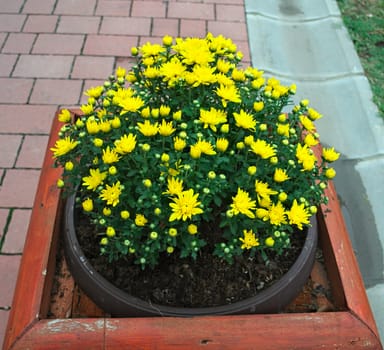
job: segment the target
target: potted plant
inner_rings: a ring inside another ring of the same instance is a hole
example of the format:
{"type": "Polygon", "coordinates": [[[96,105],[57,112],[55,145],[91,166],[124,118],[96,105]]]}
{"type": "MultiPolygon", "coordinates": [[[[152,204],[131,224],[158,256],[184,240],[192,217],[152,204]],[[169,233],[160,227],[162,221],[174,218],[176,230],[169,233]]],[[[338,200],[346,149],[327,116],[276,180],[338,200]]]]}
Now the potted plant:
{"type": "Polygon", "coordinates": [[[316,213],[320,204],[328,202],[324,192],[335,171],[328,165],[340,156],[333,148],[324,149],[319,156],[311,149],[320,142],[313,122],[322,115],[309,106],[306,99],[295,105],[291,98],[295,93],[296,85],[284,86],[275,78],[265,79],[261,70],[239,67],[242,55],[230,39],[209,34],[204,39],[164,37],[162,45],[148,43],[131,51],[138,61],[129,72],[119,67],[104,85],[87,90],[88,102],[81,107],[82,115],[73,118],[68,110],[63,110],[58,117],[63,124],[57,141],[51,149],[57,165],[65,169],[57,184],[73,195],[68,200],[65,232],[68,262],[81,287],[105,310],[115,315],[179,315],[279,312],[300,290],[312,268],[317,242],[315,221],[309,221],[316,213]],[[91,231],[78,234],[80,222],[91,231]],[[206,265],[215,271],[208,275],[206,265]],[[117,289],[116,275],[122,282],[117,289]],[[239,277],[227,288],[234,276],[239,277]],[[201,296],[201,285],[207,292],[201,296]],[[89,249],[83,246],[92,240],[89,249]],[[113,301],[105,294],[111,292],[113,301]],[[121,292],[122,287],[130,293],[121,292]]]}

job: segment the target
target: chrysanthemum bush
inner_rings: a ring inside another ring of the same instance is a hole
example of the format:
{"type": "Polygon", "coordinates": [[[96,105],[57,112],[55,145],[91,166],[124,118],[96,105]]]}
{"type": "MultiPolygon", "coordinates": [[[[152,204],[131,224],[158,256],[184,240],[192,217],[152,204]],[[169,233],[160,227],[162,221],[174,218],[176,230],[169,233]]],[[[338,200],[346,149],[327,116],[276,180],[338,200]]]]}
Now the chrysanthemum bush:
{"type": "Polygon", "coordinates": [[[263,72],[251,67],[240,68],[241,54],[230,39],[209,34],[204,38],[178,38],[164,37],[162,45],[149,43],[131,50],[138,62],[128,71],[120,67],[104,84],[87,90],[88,102],[81,106],[82,116],[73,119],[69,110],[63,110],[58,117],[63,124],[56,144],[52,149],[56,164],[62,166],[64,170],[58,186],[76,190],[77,203],[98,228],[99,235],[95,237],[99,244],[101,253],[107,255],[110,261],[130,256],[143,267],[157,265],[161,257],[169,254],[197,258],[202,247],[231,263],[237,255],[252,256],[260,253],[266,260],[270,252],[281,253],[290,246],[292,232],[304,232],[319,204],[327,200],[324,194],[328,179],[335,177],[335,170],[328,165],[340,156],[333,148],[325,148],[318,159],[311,148],[320,142],[313,122],[322,115],[309,106],[307,99],[294,104],[291,98],[295,93],[296,85],[284,86],[275,78],[264,78],[263,72]]]}

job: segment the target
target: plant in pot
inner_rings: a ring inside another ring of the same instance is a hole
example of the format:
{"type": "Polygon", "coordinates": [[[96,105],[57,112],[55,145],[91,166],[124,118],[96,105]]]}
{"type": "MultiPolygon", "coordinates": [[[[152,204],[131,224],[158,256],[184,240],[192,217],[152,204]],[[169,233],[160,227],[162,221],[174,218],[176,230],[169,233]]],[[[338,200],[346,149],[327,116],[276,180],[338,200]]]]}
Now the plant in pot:
{"type": "Polygon", "coordinates": [[[263,72],[251,67],[240,68],[242,55],[230,39],[209,34],[204,38],[174,38],[165,36],[161,45],[149,43],[131,50],[138,62],[128,71],[120,67],[104,84],[87,90],[88,102],[81,107],[82,114],[74,117],[65,109],[57,117],[63,123],[58,140],[52,150],[56,164],[65,170],[57,185],[68,193],[65,223],[65,245],[69,265],[80,286],[106,311],[116,315],[193,315],[262,312],[280,312],[300,290],[311,270],[317,244],[315,215],[318,205],[327,201],[324,192],[328,179],[335,177],[335,170],[328,165],[340,156],[333,148],[326,148],[318,158],[311,148],[320,142],[313,123],[321,114],[309,106],[307,99],[294,104],[295,85],[285,87],[275,78],[264,79],[263,72]]]}

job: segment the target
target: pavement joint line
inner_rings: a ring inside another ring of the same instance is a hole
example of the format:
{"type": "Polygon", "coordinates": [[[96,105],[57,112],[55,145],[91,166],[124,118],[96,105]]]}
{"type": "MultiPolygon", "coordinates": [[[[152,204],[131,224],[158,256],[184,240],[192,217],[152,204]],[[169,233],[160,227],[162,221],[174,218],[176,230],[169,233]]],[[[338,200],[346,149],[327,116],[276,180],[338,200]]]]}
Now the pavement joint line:
{"type": "Polygon", "coordinates": [[[323,16],[316,17],[310,18],[292,18],[292,19],[285,17],[281,17],[270,15],[264,13],[252,11],[248,12],[246,12],[246,15],[250,15],[262,17],[273,21],[287,23],[294,24],[292,23],[301,24],[299,23],[317,22],[326,21],[330,19],[336,19],[341,20],[341,17],[338,15],[331,14],[323,16]]]}

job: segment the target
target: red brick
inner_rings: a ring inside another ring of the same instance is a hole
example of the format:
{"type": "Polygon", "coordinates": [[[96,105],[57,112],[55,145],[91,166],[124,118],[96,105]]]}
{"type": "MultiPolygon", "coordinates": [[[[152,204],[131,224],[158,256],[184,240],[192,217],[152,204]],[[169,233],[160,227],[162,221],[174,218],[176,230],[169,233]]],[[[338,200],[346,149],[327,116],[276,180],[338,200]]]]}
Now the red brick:
{"type": "Polygon", "coordinates": [[[2,283],[0,285],[0,307],[6,308],[11,306],[19,268],[21,256],[17,255],[0,255],[0,266],[2,267],[1,274],[1,279],[2,283]]]}
{"type": "Polygon", "coordinates": [[[116,17],[104,17],[102,23],[100,31],[101,34],[131,35],[149,35],[151,26],[151,19],[147,18],[138,18],[116,17]]]}
{"type": "Polygon", "coordinates": [[[23,29],[24,32],[41,33],[47,33],[54,32],[55,30],[58,19],[58,16],[49,15],[30,15],[27,19],[26,23],[23,29]]]}
{"type": "Polygon", "coordinates": [[[247,30],[245,23],[237,23],[221,21],[208,21],[208,31],[212,33],[212,34],[216,36],[220,34],[226,37],[230,38],[236,40],[248,41],[247,30]]]}
{"type": "Polygon", "coordinates": [[[217,4],[216,7],[216,12],[217,20],[229,21],[234,22],[245,22],[245,10],[244,6],[229,5],[225,5],[217,4]]]}
{"type": "Polygon", "coordinates": [[[0,33],[0,47],[2,46],[5,41],[6,37],[7,37],[7,33],[0,33]]]}
{"type": "Polygon", "coordinates": [[[70,72],[73,60],[73,56],[66,56],[40,55],[21,55],[14,71],[13,76],[18,77],[48,78],[67,78],[70,72]]]}
{"type": "Polygon", "coordinates": [[[44,79],[38,79],[35,84],[33,90],[30,100],[30,104],[51,104],[55,105],[74,104],[78,103],[81,91],[82,81],[78,80],[44,79]]]}
{"type": "Polygon", "coordinates": [[[24,7],[23,8],[23,13],[34,14],[51,14],[53,10],[55,4],[55,0],[43,0],[45,1],[37,0],[27,0],[24,7]]]}
{"type": "Polygon", "coordinates": [[[111,1],[99,0],[98,3],[96,11],[96,15],[107,16],[129,16],[129,14],[131,6],[131,1],[117,1],[113,0],[111,1]]]}
{"type": "Polygon", "coordinates": [[[214,5],[210,4],[188,3],[179,3],[171,2],[168,6],[168,18],[195,19],[199,19],[214,20],[214,5]]]}
{"type": "Polygon", "coordinates": [[[183,37],[191,36],[192,37],[205,37],[207,33],[207,24],[205,20],[195,20],[183,19],[181,20],[180,29],[180,36],[183,37]]]}
{"type": "Polygon", "coordinates": [[[56,106],[47,106],[15,105],[0,105],[0,119],[1,131],[4,133],[49,134],[54,115],[57,108],[56,106]]]}
{"type": "Polygon", "coordinates": [[[18,135],[0,134],[0,167],[5,168],[11,168],[14,166],[19,148],[22,140],[22,136],[18,135]]]}
{"type": "Polygon", "coordinates": [[[16,167],[19,168],[37,168],[37,169],[41,168],[46,148],[47,148],[48,136],[42,135],[26,135],[23,141],[21,149],[17,158],[16,167]]]}
{"type": "Polygon", "coordinates": [[[179,36],[179,20],[177,19],[171,19],[165,18],[167,19],[159,18],[154,18],[153,20],[152,33],[153,36],[163,36],[167,35],[174,36],[174,37],[179,36]]]}
{"type": "Polygon", "coordinates": [[[130,55],[131,47],[137,46],[138,42],[138,38],[134,36],[132,37],[125,36],[103,35],[88,35],[83,51],[84,55],[93,55],[116,56],[126,56],[130,55]]]}
{"type": "Polygon", "coordinates": [[[116,59],[115,66],[116,68],[120,66],[128,70],[129,69],[133,67],[136,63],[136,59],[132,57],[117,57],[116,59]]]}
{"type": "Polygon", "coordinates": [[[75,61],[72,73],[72,78],[91,79],[104,79],[108,77],[112,73],[114,65],[114,57],[107,57],[85,56],[78,56],[75,61]]]}
{"type": "Polygon", "coordinates": [[[10,210],[8,209],[1,209],[0,207],[0,241],[1,239],[1,238],[5,232],[6,224],[7,226],[8,217],[10,210]]]}
{"type": "Polygon", "coordinates": [[[80,34],[93,33],[97,33],[99,26],[101,18],[100,17],[78,16],[61,16],[59,24],[57,30],[58,33],[76,33],[80,34]]]}
{"type": "MultiPolygon", "coordinates": [[[[26,103],[30,94],[31,89],[33,84],[33,79],[20,79],[4,78],[0,78],[0,103],[26,103]]],[[[3,129],[3,124],[0,128],[3,129]]]]}
{"type": "Polygon", "coordinates": [[[136,17],[165,17],[165,12],[166,10],[165,3],[162,2],[152,1],[133,0],[131,16],[136,17]]]}
{"type": "Polygon", "coordinates": [[[97,0],[82,0],[80,1],[76,0],[59,0],[56,6],[54,14],[59,14],[82,15],[93,15],[95,7],[96,1],[97,0]]]}
{"type": "Polygon", "coordinates": [[[80,54],[83,45],[84,39],[84,35],[53,34],[40,34],[37,39],[34,45],[32,53],[49,54],[80,54]]]}
{"type": "Polygon", "coordinates": [[[14,169],[6,170],[5,175],[3,182],[2,187],[0,187],[0,207],[28,208],[32,207],[40,174],[40,170],[28,170],[14,169]]]}
{"type": "MultiPolygon", "coordinates": [[[[14,0],[10,1],[1,1],[0,4],[0,12],[3,13],[17,13],[20,11],[21,7],[23,4],[23,0],[14,0]]],[[[1,341],[0,343],[1,345],[1,341]]]]}
{"type": "Polygon", "coordinates": [[[17,209],[12,212],[11,220],[9,224],[8,229],[5,236],[5,240],[2,249],[2,253],[7,253],[11,254],[18,253],[22,253],[30,219],[31,214],[31,210],[17,210],[17,209]]]}
{"type": "Polygon", "coordinates": [[[0,54],[0,76],[7,77],[9,76],[13,68],[17,58],[17,55],[7,54],[0,54]]]}
{"type": "Polygon", "coordinates": [[[10,33],[5,44],[3,49],[2,52],[7,53],[30,53],[32,46],[36,36],[35,34],[17,33],[10,33]]]}
{"type": "Polygon", "coordinates": [[[26,16],[25,15],[13,14],[0,14],[0,31],[3,32],[19,32],[26,18],[26,16]]]}
{"type": "MultiPolygon", "coordinates": [[[[0,309],[0,344],[2,344],[4,340],[5,336],[6,328],[8,320],[9,315],[9,311],[0,309]]],[[[0,277],[1,279],[1,275],[0,273],[0,277]]]]}

